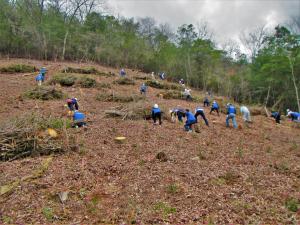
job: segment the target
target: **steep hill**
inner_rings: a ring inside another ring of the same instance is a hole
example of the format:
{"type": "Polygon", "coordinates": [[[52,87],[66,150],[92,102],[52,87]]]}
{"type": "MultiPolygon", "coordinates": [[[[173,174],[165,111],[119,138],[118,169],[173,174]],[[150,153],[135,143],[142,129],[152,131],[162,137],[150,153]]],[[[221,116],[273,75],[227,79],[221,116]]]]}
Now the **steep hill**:
{"type": "MultiPolygon", "coordinates": [[[[104,111],[108,109],[122,105],[126,107],[133,103],[108,102],[95,100],[98,94],[139,95],[139,86],[144,81],[135,78],[139,76],[150,76],[136,71],[127,70],[129,77],[135,80],[135,85],[119,85],[114,83],[118,76],[106,76],[88,75],[100,83],[110,84],[105,88],[92,88],[56,87],[71,97],[78,97],[81,109],[86,113],[89,121],[87,129],[69,129],[77,138],[79,149],[61,154],[55,154],[47,168],[36,179],[20,181],[10,193],[0,195],[0,224],[162,224],[300,224],[300,142],[299,129],[294,127],[287,119],[280,125],[276,125],[274,120],[261,115],[253,117],[254,123],[247,127],[243,125],[240,114],[238,118],[239,129],[225,128],[225,114],[209,115],[207,107],[205,111],[211,126],[207,128],[200,119],[200,133],[186,133],[183,129],[183,125],[164,120],[162,126],[154,126],[150,120],[123,120],[119,118],[106,118],[104,111]],[[69,192],[67,200],[62,204],[57,195],[62,192],[69,192]],[[118,136],[126,136],[126,141],[120,145],[113,140],[118,136]],[[160,160],[155,157],[160,152],[164,152],[168,159],[160,160]]],[[[4,123],[11,119],[33,113],[61,118],[66,116],[65,100],[30,100],[21,96],[36,85],[34,79],[36,73],[18,74],[0,74],[0,122],[4,123]]],[[[4,162],[0,162],[0,187],[11,183],[34,173],[48,156],[39,156],[4,162]]],[[[47,80],[51,80],[55,74],[67,67],[85,67],[92,66],[102,72],[118,74],[118,70],[95,65],[79,64],[68,62],[46,62],[20,59],[0,61],[0,67],[15,63],[31,64],[37,67],[46,66],[48,70],[47,80]]],[[[145,105],[159,104],[165,111],[178,105],[194,110],[196,106],[203,103],[189,102],[178,99],[162,99],[156,95],[163,90],[149,87],[146,100],[140,100],[145,105]]],[[[200,92],[192,91],[194,95],[202,96],[200,92]]]]}

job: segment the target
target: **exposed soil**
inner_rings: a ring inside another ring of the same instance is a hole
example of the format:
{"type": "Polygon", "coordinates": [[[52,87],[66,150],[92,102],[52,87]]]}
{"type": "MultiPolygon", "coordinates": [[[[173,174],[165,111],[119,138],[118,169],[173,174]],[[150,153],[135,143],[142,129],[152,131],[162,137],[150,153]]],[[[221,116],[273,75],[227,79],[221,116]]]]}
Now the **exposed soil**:
{"type": "MultiPolygon", "coordinates": [[[[23,224],[198,224],[300,224],[300,212],[291,212],[285,203],[292,198],[300,204],[300,129],[292,127],[290,120],[286,120],[280,125],[276,125],[274,120],[261,116],[253,117],[254,122],[249,128],[244,126],[239,114],[238,119],[239,129],[225,128],[225,115],[209,115],[207,107],[206,114],[211,126],[207,127],[200,119],[200,133],[186,133],[183,129],[183,124],[169,122],[165,120],[161,126],[154,126],[151,121],[141,120],[134,121],[105,117],[104,110],[123,104],[97,101],[96,94],[104,92],[112,92],[128,94],[139,94],[139,87],[143,80],[136,80],[136,86],[112,84],[116,78],[94,76],[97,81],[111,84],[112,89],[60,87],[70,97],[78,97],[81,109],[86,113],[89,121],[87,130],[80,129],[69,131],[77,133],[80,145],[79,150],[61,155],[55,155],[51,164],[43,176],[30,182],[22,182],[10,195],[0,196],[0,223],[23,224]],[[68,198],[63,205],[59,199],[58,193],[69,190],[68,198]],[[126,136],[126,143],[120,144],[113,141],[116,136],[126,136]],[[158,152],[164,152],[166,160],[157,159],[158,152]]],[[[38,112],[45,115],[66,116],[65,100],[44,101],[23,99],[19,96],[36,85],[34,80],[35,74],[0,74],[0,123],[28,112],[38,112]]],[[[0,163],[0,186],[31,174],[41,163],[45,156],[0,163]]],[[[83,67],[89,65],[64,62],[46,62],[20,59],[0,61],[0,66],[15,63],[27,63],[38,67],[46,66],[49,71],[47,79],[66,66],[83,67]]],[[[147,94],[147,102],[152,104],[156,103],[166,109],[180,105],[194,110],[198,103],[181,100],[165,100],[155,96],[161,91],[150,87],[147,94]]],[[[118,73],[117,69],[107,68],[96,65],[90,65],[101,71],[118,73]]],[[[129,77],[145,75],[137,71],[127,70],[129,77]]]]}

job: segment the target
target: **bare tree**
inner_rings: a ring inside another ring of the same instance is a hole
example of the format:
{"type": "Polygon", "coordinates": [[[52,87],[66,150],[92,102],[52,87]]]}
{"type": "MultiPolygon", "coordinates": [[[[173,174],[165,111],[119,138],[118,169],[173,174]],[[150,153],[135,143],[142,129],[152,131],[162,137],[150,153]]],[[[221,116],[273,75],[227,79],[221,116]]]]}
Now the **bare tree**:
{"type": "Polygon", "coordinates": [[[155,33],[156,26],[156,22],[154,18],[150,17],[146,17],[144,18],[139,18],[138,20],[139,28],[139,32],[141,35],[149,38],[150,37],[155,33]]]}
{"type": "Polygon", "coordinates": [[[62,4],[62,5],[65,9],[66,32],[65,33],[63,45],[62,55],[61,59],[64,60],[67,40],[69,33],[69,31],[71,24],[75,18],[78,18],[82,20],[87,14],[94,10],[98,7],[104,4],[105,0],[69,0],[65,3],[67,4],[62,4]]]}
{"type": "Polygon", "coordinates": [[[211,40],[213,36],[213,32],[209,29],[208,22],[206,21],[199,21],[201,22],[197,22],[196,24],[198,36],[198,38],[205,40],[211,40]]]}
{"type": "Polygon", "coordinates": [[[221,49],[225,51],[227,54],[229,56],[233,58],[237,58],[235,57],[242,54],[241,53],[240,46],[238,42],[232,39],[230,39],[228,40],[222,44],[221,45],[221,49]]]}
{"type": "Polygon", "coordinates": [[[252,60],[255,58],[259,50],[263,47],[264,43],[264,40],[268,33],[269,33],[265,25],[254,29],[248,33],[244,32],[243,31],[239,37],[239,39],[243,45],[243,46],[247,51],[247,52],[251,59],[252,60]]]}
{"type": "Polygon", "coordinates": [[[286,25],[293,34],[298,34],[299,36],[300,32],[300,16],[295,17],[297,16],[293,17],[291,17],[291,18],[286,24],[286,25]]]}

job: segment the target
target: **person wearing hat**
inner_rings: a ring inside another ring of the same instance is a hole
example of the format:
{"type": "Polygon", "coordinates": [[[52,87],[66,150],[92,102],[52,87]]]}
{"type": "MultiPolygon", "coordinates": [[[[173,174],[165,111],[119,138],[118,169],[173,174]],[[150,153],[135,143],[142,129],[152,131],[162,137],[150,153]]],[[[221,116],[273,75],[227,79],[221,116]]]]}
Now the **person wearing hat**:
{"type": "Polygon", "coordinates": [[[230,103],[228,103],[227,106],[227,112],[226,123],[226,127],[229,127],[229,121],[231,118],[233,125],[234,126],[232,127],[237,128],[236,115],[236,110],[234,106],[235,105],[233,105],[230,103]]]}
{"type": "Polygon", "coordinates": [[[249,122],[249,123],[253,122],[251,120],[250,113],[249,109],[245,106],[241,106],[240,111],[242,115],[244,122],[249,122]]]}
{"type": "Polygon", "coordinates": [[[70,111],[78,110],[79,108],[78,102],[77,98],[68,98],[67,100],[67,104],[70,111]]]}
{"type": "Polygon", "coordinates": [[[197,121],[195,117],[189,110],[190,109],[186,109],[185,111],[186,119],[187,117],[186,122],[184,126],[185,130],[189,132],[192,132],[192,125],[196,123],[197,123],[197,121]]]}
{"type": "Polygon", "coordinates": [[[174,120],[175,122],[175,116],[177,116],[179,122],[183,122],[183,117],[185,117],[185,110],[183,108],[177,107],[175,108],[174,108],[170,110],[170,114],[173,122],[174,120]]]}
{"type": "Polygon", "coordinates": [[[291,111],[292,110],[287,109],[287,115],[290,119],[291,118],[292,121],[298,121],[296,122],[300,121],[300,113],[291,111]]]}
{"type": "Polygon", "coordinates": [[[84,113],[78,112],[80,111],[75,110],[73,116],[73,125],[71,126],[76,128],[86,126],[85,117],[84,113]]]}
{"type": "Polygon", "coordinates": [[[207,120],[205,116],[204,109],[201,107],[197,107],[195,111],[195,115],[194,115],[196,119],[197,122],[197,117],[200,115],[204,121],[207,126],[209,126],[208,120],[207,120]]]}
{"type": "Polygon", "coordinates": [[[184,95],[185,96],[187,101],[192,101],[191,90],[187,88],[184,90],[183,96],[184,95]]]}
{"type": "Polygon", "coordinates": [[[213,101],[211,109],[210,114],[214,111],[216,111],[219,117],[219,106],[217,102],[215,101],[213,101]]]}
{"type": "Polygon", "coordinates": [[[158,118],[159,121],[159,125],[163,124],[162,123],[161,114],[162,113],[159,107],[158,108],[158,104],[154,104],[153,108],[152,109],[152,117],[154,124],[158,124],[156,122],[158,118]]]}
{"type": "Polygon", "coordinates": [[[120,71],[120,76],[123,77],[126,75],[125,69],[123,67],[120,71]]]}
{"type": "Polygon", "coordinates": [[[146,95],[147,87],[145,84],[146,83],[142,83],[141,87],[140,88],[140,93],[146,95]]]}

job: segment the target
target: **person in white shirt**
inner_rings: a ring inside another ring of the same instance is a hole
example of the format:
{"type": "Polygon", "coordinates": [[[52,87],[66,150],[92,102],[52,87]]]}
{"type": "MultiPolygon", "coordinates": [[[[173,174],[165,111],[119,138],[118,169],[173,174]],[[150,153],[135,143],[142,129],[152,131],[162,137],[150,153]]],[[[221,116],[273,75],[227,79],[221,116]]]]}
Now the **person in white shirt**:
{"type": "Polygon", "coordinates": [[[252,122],[251,120],[250,113],[249,109],[245,106],[241,106],[240,111],[242,114],[244,122],[252,122]]]}

